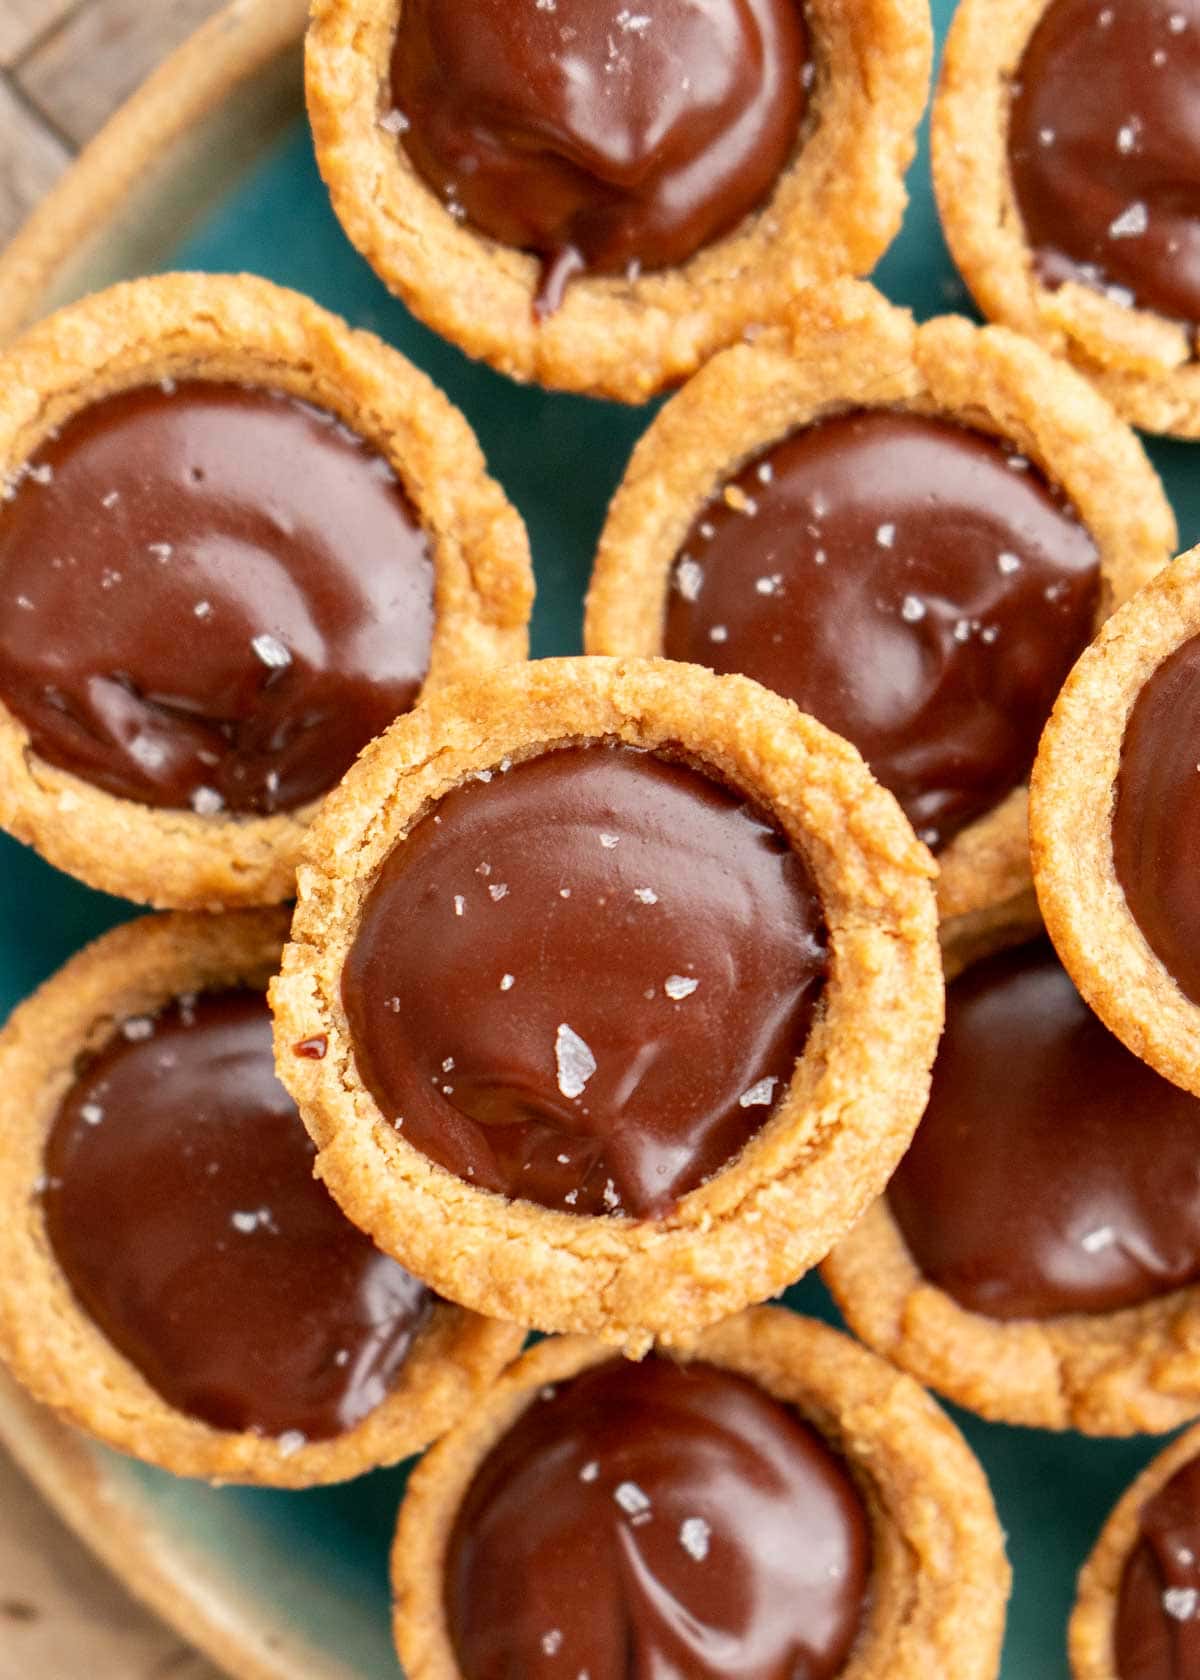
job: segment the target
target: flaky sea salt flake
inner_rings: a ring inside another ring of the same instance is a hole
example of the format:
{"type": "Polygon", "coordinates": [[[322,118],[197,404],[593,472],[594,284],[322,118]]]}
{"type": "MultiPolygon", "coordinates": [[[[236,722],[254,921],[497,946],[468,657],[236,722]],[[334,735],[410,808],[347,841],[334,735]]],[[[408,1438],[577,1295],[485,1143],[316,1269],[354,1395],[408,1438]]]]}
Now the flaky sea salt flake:
{"type": "Polygon", "coordinates": [[[671,1000],[679,1001],[688,997],[696,991],[700,983],[698,979],[672,974],[666,979],[663,990],[671,1000]]]}
{"type": "Polygon", "coordinates": [[[593,1053],[585,1041],[567,1023],[560,1023],[556,1031],[555,1050],[558,1086],[563,1095],[571,1099],[578,1098],[595,1072],[597,1065],[593,1053]]]}
{"type": "Polygon", "coordinates": [[[270,633],[261,633],[252,638],[251,646],[258,659],[269,668],[279,670],[285,669],[292,664],[292,655],[285,645],[270,633]]]}
{"type": "Polygon", "coordinates": [[[779,1082],[777,1077],[769,1076],[760,1080],[743,1093],[739,1099],[739,1107],[746,1108],[753,1106],[768,1105],[772,1100],[774,1089],[779,1082]]]}
{"type": "Polygon", "coordinates": [[[1110,223],[1108,231],[1110,239],[1120,239],[1142,237],[1148,230],[1148,212],[1145,203],[1141,201],[1134,201],[1110,223]]]}
{"type": "Polygon", "coordinates": [[[650,1510],[651,1501],[641,1488],[634,1482],[626,1481],[619,1484],[614,1492],[614,1499],[621,1509],[630,1516],[635,1516],[650,1510]]]}
{"type": "Polygon", "coordinates": [[[697,1562],[702,1562],[707,1557],[711,1532],[710,1526],[703,1518],[693,1517],[685,1520],[681,1525],[679,1537],[684,1550],[697,1562]]]}
{"type": "Polygon", "coordinates": [[[695,602],[698,598],[703,580],[703,570],[697,562],[686,556],[679,561],[675,571],[675,585],[682,598],[689,602],[695,602]]]}
{"type": "Polygon", "coordinates": [[[1165,1613],[1173,1619],[1182,1622],[1193,1620],[1200,1602],[1200,1593],[1194,1588],[1173,1587],[1165,1590],[1162,1596],[1162,1603],[1165,1613]]]}
{"type": "Polygon", "coordinates": [[[210,787],[200,786],[193,791],[190,798],[191,808],[195,814],[203,816],[215,815],[224,809],[224,799],[218,791],[210,787]]]}

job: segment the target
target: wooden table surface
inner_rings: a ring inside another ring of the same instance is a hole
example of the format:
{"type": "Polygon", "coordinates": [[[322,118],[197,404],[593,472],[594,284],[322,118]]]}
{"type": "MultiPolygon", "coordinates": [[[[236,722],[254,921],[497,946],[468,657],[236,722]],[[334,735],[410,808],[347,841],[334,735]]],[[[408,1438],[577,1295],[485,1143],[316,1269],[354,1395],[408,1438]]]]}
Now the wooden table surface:
{"type": "MultiPolygon", "coordinates": [[[[155,64],[220,5],[222,0],[0,0],[0,247],[78,151],[155,64]]],[[[218,1680],[216,1670],[139,1607],[58,1521],[0,1448],[0,1680],[218,1680]]]]}

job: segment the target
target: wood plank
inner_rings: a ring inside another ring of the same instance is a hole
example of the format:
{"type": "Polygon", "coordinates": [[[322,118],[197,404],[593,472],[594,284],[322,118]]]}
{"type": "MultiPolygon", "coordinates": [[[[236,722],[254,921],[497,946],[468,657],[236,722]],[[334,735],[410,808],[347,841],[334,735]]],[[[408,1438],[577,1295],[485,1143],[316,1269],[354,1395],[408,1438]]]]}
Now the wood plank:
{"type": "Polygon", "coordinates": [[[78,145],[83,145],[164,56],[220,7],[224,0],[89,0],[43,39],[15,70],[17,80],[31,101],[49,116],[58,129],[78,145]]]}
{"type": "Polygon", "coordinates": [[[0,67],[10,67],[33,46],[36,41],[59,23],[79,0],[0,0],[0,67]]]}
{"type": "Polygon", "coordinates": [[[101,1680],[221,1680],[217,1671],[130,1599],[125,1591],[67,1530],[5,1454],[0,1451],[0,1680],[60,1680],[87,1675],[101,1680]]]}
{"type": "Polygon", "coordinates": [[[34,206],[62,172],[69,160],[69,154],[62,144],[14,92],[4,76],[0,74],[0,246],[4,245],[34,206]]]}

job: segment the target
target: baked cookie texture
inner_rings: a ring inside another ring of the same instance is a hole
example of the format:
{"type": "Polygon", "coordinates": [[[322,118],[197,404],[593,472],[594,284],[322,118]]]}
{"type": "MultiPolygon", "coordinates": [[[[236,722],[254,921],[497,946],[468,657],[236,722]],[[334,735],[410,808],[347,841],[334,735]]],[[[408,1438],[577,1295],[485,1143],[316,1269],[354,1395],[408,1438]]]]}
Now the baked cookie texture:
{"type": "MultiPolygon", "coordinates": [[[[434,564],[435,624],[426,691],[488,666],[526,657],[533,582],[527,538],[520,518],[490,477],[470,426],[424,374],[372,335],[357,332],[303,296],[250,276],[167,275],[118,285],[58,312],[34,328],[0,357],[0,481],[12,479],[57,426],[96,400],[165,379],[206,379],[274,389],[329,410],[392,465],[430,537],[434,564]]],[[[64,871],[102,890],[161,908],[207,909],[280,902],[293,892],[296,861],[314,807],[257,818],[155,808],[117,797],[37,758],[25,727],[0,703],[0,824],[64,871]]]]}
{"type": "Polygon", "coordinates": [[[306,49],[307,101],[320,169],[343,229],[387,285],[431,328],[515,379],[637,403],[689,375],[718,349],[785,313],[792,295],[804,285],[870,269],[898,231],[907,198],[903,183],[928,90],[933,38],[926,0],[805,0],[816,74],[797,152],[765,207],[679,268],[628,277],[587,277],[571,281],[560,309],[540,323],[534,318],[539,262],[462,225],[415,171],[393,133],[380,123],[390,113],[389,66],[401,0],[314,0],[306,49]]]}
{"type": "MultiPolygon", "coordinates": [[[[1200,1290],[1192,1286],[1123,1310],[1035,1320],[998,1320],[967,1309],[921,1274],[885,1197],[881,1197],[824,1261],[821,1274],[852,1330],[870,1347],[949,1400],[991,1421],[1105,1437],[1167,1432],[1200,1413],[1200,1290]]],[[[942,930],[948,983],[978,958],[1027,941],[1041,930],[1035,906],[1028,898],[982,932],[967,926],[942,930]]]]}
{"type": "MultiPolygon", "coordinates": [[[[1009,1580],[1003,1540],[984,1473],[949,1419],[918,1385],[836,1331],[780,1308],[753,1308],[705,1332],[684,1355],[739,1373],[802,1414],[847,1462],[871,1517],[874,1555],[869,1617],[841,1680],[915,1680],[934,1672],[948,1680],[990,1680],[997,1674],[1009,1580]]],[[[402,1507],[392,1561],[397,1646],[411,1680],[462,1680],[447,1628],[442,1586],[447,1549],[458,1507],[482,1461],[546,1384],[563,1382],[612,1356],[604,1345],[579,1336],[544,1342],[528,1351],[473,1412],[415,1471],[402,1507]]]]}
{"type": "Polygon", "coordinates": [[[1068,1647],[1073,1680],[1123,1680],[1116,1668],[1115,1625],[1118,1600],[1125,1565],[1137,1542],[1142,1510],[1173,1476],[1200,1453],[1200,1427],[1193,1427],[1174,1440],[1132,1483],[1113,1508],[1079,1576],[1077,1595],[1068,1628],[1068,1647]]]}
{"type": "Polygon", "coordinates": [[[850,746],[754,683],[664,661],[586,658],[540,661],[435,694],[371,745],[323,808],[298,875],[297,914],[271,998],[276,1018],[277,1066],[319,1148],[317,1171],[349,1216],[387,1252],[447,1297],[539,1329],[586,1331],[639,1353],[656,1338],[675,1345],[748,1303],[770,1296],[817,1261],[879,1191],[908,1142],[924,1103],[944,1007],[929,859],[893,800],[873,780],[850,746]],[[384,859],[432,804],[467,777],[557,746],[599,738],[652,749],[669,746],[770,813],[808,864],[829,927],[830,971],[825,998],[787,1092],[767,1124],[729,1164],[657,1222],[572,1215],[482,1191],[434,1164],[384,1118],[359,1074],[341,996],[341,976],[367,893],[384,859]],[[296,1053],[295,1046],[316,1038],[325,1048],[320,1060],[296,1053]]]}
{"type": "MultiPolygon", "coordinates": [[[[1105,618],[1167,562],[1177,531],[1164,491],[1138,440],[1082,378],[1015,333],[949,316],[918,324],[865,283],[843,281],[797,298],[785,323],[718,355],[670,400],[636,446],[602,532],[587,602],[584,645],[591,654],[652,655],[660,652],[672,566],[700,509],[744,463],[799,428],[839,411],[868,407],[942,416],[1012,443],[1066,493],[1101,552],[1101,618],[1105,618]]],[[[1026,790],[1018,789],[952,839],[939,856],[938,902],[942,917],[984,930],[1030,887],[1026,790]]]]}
{"type": "Polygon", "coordinates": [[[285,910],[264,910],[222,916],[182,915],[151,917],[119,927],[79,953],[16,1010],[0,1036],[0,1123],[4,1136],[0,1170],[0,1354],[14,1375],[37,1399],[106,1444],[177,1474],[293,1489],[343,1480],[419,1451],[454,1422],[519,1351],[525,1333],[440,1302],[413,1346],[400,1380],[385,1400],[343,1436],[296,1446],[258,1433],[219,1430],[169,1405],[112,1344],[77,1302],[47,1238],[39,1192],[44,1146],[62,1099],[77,1076],[79,1058],[100,1049],[129,1017],[151,1014],[182,993],[240,986],[263,987],[276,967],[288,920],[285,910]]]}
{"type": "Polygon", "coordinates": [[[1063,964],[1091,1008],[1124,1044],[1165,1078],[1200,1096],[1200,1012],[1150,945],[1130,910],[1114,866],[1112,830],[1114,792],[1128,720],[1143,686],[1176,648],[1200,632],[1200,547],[1185,553],[1126,604],[1107,624],[1073,669],[1045,731],[1031,782],[1030,833],[1036,889],[1046,925],[1063,964]]]}
{"type": "Polygon", "coordinates": [[[1011,84],[1030,39],[1047,8],[1048,0],[961,0],[948,33],[933,103],[931,133],[933,182],[943,229],[955,262],[980,308],[989,318],[1021,331],[1072,363],[1096,385],[1128,421],[1150,431],[1188,437],[1200,436],[1200,366],[1188,328],[1148,309],[1131,307],[1074,280],[1051,290],[1039,281],[1014,193],[1007,151],[1011,84]]]}

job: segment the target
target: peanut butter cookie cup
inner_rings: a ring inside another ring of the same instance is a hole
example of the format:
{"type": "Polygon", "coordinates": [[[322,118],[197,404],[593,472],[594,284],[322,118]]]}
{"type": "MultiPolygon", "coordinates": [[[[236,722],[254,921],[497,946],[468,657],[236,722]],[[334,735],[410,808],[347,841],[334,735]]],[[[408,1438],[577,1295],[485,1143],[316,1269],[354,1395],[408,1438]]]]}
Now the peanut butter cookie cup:
{"type": "Polygon", "coordinates": [[[96,887],[160,906],[205,910],[290,897],[299,845],[315,805],[369,739],[430,687],[525,654],[532,581],[525,529],[491,478],[467,423],[418,370],[376,339],[352,330],[308,300],[254,278],[171,275],[121,285],[51,316],[0,358],[0,822],[53,863],[96,887]]]}
{"type": "Polygon", "coordinates": [[[312,1175],[313,1147],[275,1074],[265,984],[277,964],[287,916],[273,912],[150,918],[116,930],[80,954],[18,1009],[0,1037],[0,1354],[34,1395],[107,1444],[180,1474],[292,1488],[341,1480],[414,1453],[444,1431],[517,1352],[525,1335],[443,1303],[354,1229],[312,1175]]]}
{"type": "Polygon", "coordinates": [[[307,95],[320,168],[344,230],[384,280],[429,326],[514,378],[636,402],[683,378],[750,327],[779,318],[800,285],[871,269],[898,229],[906,198],[903,182],[928,89],[932,34],[927,0],[716,0],[705,7],[655,0],[633,7],[607,0],[315,0],[307,44],[307,95]]]}
{"type": "Polygon", "coordinates": [[[852,748],[754,683],[668,662],[583,658],[514,667],[432,697],[373,744],[323,808],[298,877],[298,907],[280,978],[272,986],[279,1071],[319,1146],[318,1171],[344,1209],[390,1253],[449,1298],[540,1329],[579,1329],[640,1350],[655,1336],[674,1342],[792,1281],[826,1252],[887,1179],[923,1107],[943,1009],[929,856],[852,748]]]}
{"type": "Polygon", "coordinates": [[[414,1473],[401,1514],[393,1560],[397,1645],[410,1680],[474,1680],[503,1671],[541,1680],[562,1674],[626,1672],[622,1653],[632,1641],[644,1670],[719,1680],[732,1673],[820,1680],[994,1680],[1010,1575],[985,1475],[952,1424],[918,1385],[838,1333],[781,1309],[759,1308],[704,1333],[682,1364],[653,1354],[639,1365],[615,1360],[603,1345],[581,1338],[548,1341],[525,1354],[485,1401],[414,1473]]]}
{"type": "Polygon", "coordinates": [[[786,696],[855,743],[940,858],[940,912],[982,928],[1029,887],[1026,782],[1043,724],[1069,668],[1105,616],[1168,560],[1176,528],[1169,504],[1137,438],[1079,376],[1015,334],[946,317],[919,326],[866,285],[846,281],[799,299],[789,325],[720,354],[668,403],[636,448],[602,534],[588,600],[585,645],[591,654],[670,656],[749,675],[786,696]]]}
{"type": "Polygon", "coordinates": [[[1043,739],[1032,782],[1031,837],[1037,892],[1051,936],[1065,965],[1093,1009],[1129,1048],[1169,1080],[1200,1097],[1200,898],[1197,894],[1200,738],[1200,549],[1193,549],[1175,562],[1116,614],[1076,665],[1061,694],[1043,739]]]}
{"type": "Polygon", "coordinates": [[[955,260],[984,313],[1036,338],[1090,376],[1127,418],[1151,431],[1200,436],[1200,216],[1195,207],[1200,186],[1200,137],[1191,112],[1200,69],[1200,0],[962,0],[950,29],[933,110],[933,176],[942,222],[955,260]]]}
{"type": "Polygon", "coordinates": [[[1189,1680],[1200,1661],[1200,1428],[1193,1428],[1171,1444],[1135,1481],[1114,1508],[1080,1576],[1078,1596],[1068,1631],[1073,1680],[1189,1680]]]}
{"type": "Polygon", "coordinates": [[[982,956],[949,939],[946,1030],[935,1062],[929,1107],[884,1196],[826,1260],[823,1274],[852,1328],[871,1346],[952,1400],[992,1420],[1106,1436],[1172,1429],[1200,1412],[1200,1210],[1194,1192],[1200,1104],[1134,1058],[1086,1007],[1041,930],[1013,919],[1004,945],[994,929],[991,953],[982,956]]]}

